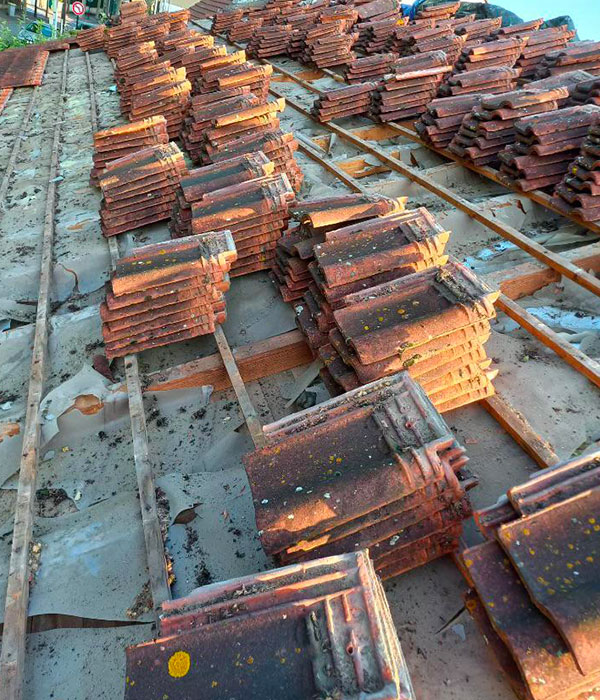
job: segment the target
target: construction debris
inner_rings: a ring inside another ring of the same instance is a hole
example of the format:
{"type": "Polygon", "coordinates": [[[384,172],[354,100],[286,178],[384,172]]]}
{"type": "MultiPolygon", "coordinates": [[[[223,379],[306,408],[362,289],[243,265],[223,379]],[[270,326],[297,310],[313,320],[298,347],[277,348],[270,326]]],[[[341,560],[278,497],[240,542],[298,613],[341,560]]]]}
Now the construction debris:
{"type": "Polygon", "coordinates": [[[414,700],[414,693],[383,589],[366,552],[355,551],[196,588],[184,598],[163,603],[160,618],[159,639],[127,648],[127,676],[125,699],[187,695],[223,699],[242,696],[248,700],[282,697],[293,700],[322,697],[403,700],[414,700]]]}
{"type": "Polygon", "coordinates": [[[109,359],[214,332],[216,323],[222,323],[226,320],[224,293],[229,287],[228,271],[236,258],[236,251],[232,236],[227,230],[136,248],[132,254],[118,260],[107,287],[106,301],[100,307],[106,355],[109,359]]]}
{"type": "Polygon", "coordinates": [[[107,164],[122,157],[130,155],[149,146],[169,143],[166,119],[162,116],[156,116],[147,119],[115,127],[95,133],[93,137],[94,141],[93,166],[90,177],[91,183],[97,186],[99,173],[103,171],[107,164]]]}
{"type": "Polygon", "coordinates": [[[596,452],[542,471],[523,484],[509,489],[506,497],[490,508],[477,512],[474,517],[487,541],[462,553],[468,579],[474,588],[467,605],[520,697],[536,700],[594,697],[600,686],[600,642],[594,630],[599,603],[597,560],[600,552],[600,526],[597,522],[600,503],[600,453],[596,452]]]}
{"type": "Polygon", "coordinates": [[[420,387],[404,372],[368,385],[264,427],[266,446],[244,457],[255,506],[256,521],[264,551],[285,563],[322,555],[329,556],[368,547],[376,570],[383,579],[400,574],[456,549],[462,529],[462,522],[471,512],[459,471],[469,459],[420,387]]]}
{"type": "Polygon", "coordinates": [[[183,155],[175,143],[152,146],[110,162],[98,176],[99,183],[103,196],[100,215],[102,231],[105,236],[111,236],[162,220],[170,218],[176,191],[180,179],[187,171],[183,155]]]}
{"type": "Polygon", "coordinates": [[[590,126],[600,123],[600,107],[595,105],[586,105],[566,108],[547,113],[524,118],[515,123],[516,143],[508,145],[499,155],[501,163],[501,170],[513,183],[523,190],[542,189],[559,183],[567,171],[568,166],[578,154],[590,126]]]}

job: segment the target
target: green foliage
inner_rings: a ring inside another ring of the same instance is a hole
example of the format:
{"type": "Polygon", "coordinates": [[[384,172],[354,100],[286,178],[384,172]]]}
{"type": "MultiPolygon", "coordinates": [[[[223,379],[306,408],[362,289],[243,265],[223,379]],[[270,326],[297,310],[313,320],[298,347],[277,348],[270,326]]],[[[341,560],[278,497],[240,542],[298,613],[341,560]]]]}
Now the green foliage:
{"type": "MultiPolygon", "coordinates": [[[[18,31],[13,32],[7,22],[0,20],[0,51],[11,48],[27,46],[32,46],[31,42],[17,38],[18,31]]],[[[35,23],[35,28],[29,30],[37,35],[33,43],[37,44],[41,44],[47,41],[51,41],[68,37],[75,35],[77,33],[73,28],[64,32],[57,32],[53,37],[47,37],[42,34],[42,21],[38,19],[35,23]]],[[[19,23],[19,31],[22,26],[29,25],[32,20],[28,19],[19,23]]]]}
{"type": "Polygon", "coordinates": [[[0,21],[0,51],[10,48],[24,46],[28,43],[18,38],[11,30],[7,22],[3,21],[0,21]]]}

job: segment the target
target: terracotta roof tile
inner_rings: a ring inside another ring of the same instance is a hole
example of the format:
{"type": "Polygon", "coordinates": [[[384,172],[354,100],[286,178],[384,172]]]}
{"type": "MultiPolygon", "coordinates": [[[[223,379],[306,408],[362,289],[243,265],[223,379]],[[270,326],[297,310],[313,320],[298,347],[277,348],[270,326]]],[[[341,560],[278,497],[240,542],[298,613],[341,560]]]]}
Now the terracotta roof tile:
{"type": "Polygon", "coordinates": [[[490,624],[497,636],[492,647],[499,654],[509,654],[516,665],[521,683],[528,696],[537,699],[582,697],[597,688],[600,681],[600,646],[588,623],[598,604],[598,585],[596,563],[600,527],[595,526],[600,494],[600,456],[597,452],[542,471],[524,484],[510,489],[505,500],[476,514],[477,523],[489,541],[464,552],[462,556],[482,606],[469,606],[485,631],[490,624]]]}
{"type": "Polygon", "coordinates": [[[323,696],[367,699],[384,696],[393,700],[414,700],[414,694],[382,587],[365,552],[358,551],[213,584],[197,589],[184,598],[163,603],[158,640],[127,648],[127,683],[125,697],[129,700],[148,696],[149,692],[172,696],[188,692],[227,698],[241,691],[248,700],[284,696],[292,700],[323,696]],[[191,662],[185,675],[168,672],[183,647],[191,662]],[[324,637],[330,641],[326,646],[320,642],[324,637]],[[258,637],[262,641],[259,649],[256,643],[258,637]]]}
{"type": "Polygon", "coordinates": [[[405,563],[413,554],[420,565],[423,539],[452,533],[450,547],[455,546],[462,520],[471,513],[464,490],[456,473],[466,462],[465,454],[423,392],[405,372],[350,392],[264,428],[267,446],[247,456],[245,462],[255,504],[257,523],[265,551],[286,562],[321,553],[330,554],[368,546],[376,567],[393,576],[398,559],[405,563]]]}
{"type": "Polygon", "coordinates": [[[49,53],[39,48],[20,47],[13,49],[6,49],[0,53],[0,88],[11,88],[41,85],[49,53]]]}
{"type": "Polygon", "coordinates": [[[232,236],[227,230],[141,247],[128,256],[119,260],[111,277],[106,302],[101,305],[102,330],[108,358],[120,356],[214,331],[215,324],[225,322],[225,307],[223,293],[228,287],[228,272],[237,255],[232,236]]]}

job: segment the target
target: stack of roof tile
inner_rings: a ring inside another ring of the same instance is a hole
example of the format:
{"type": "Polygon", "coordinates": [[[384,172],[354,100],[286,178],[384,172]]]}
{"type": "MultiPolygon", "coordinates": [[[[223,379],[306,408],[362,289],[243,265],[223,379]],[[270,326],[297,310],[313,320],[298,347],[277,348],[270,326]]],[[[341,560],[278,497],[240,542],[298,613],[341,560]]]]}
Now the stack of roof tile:
{"type": "MultiPolygon", "coordinates": [[[[150,90],[149,84],[156,85],[162,85],[170,81],[174,81],[178,75],[176,70],[172,67],[169,61],[152,62],[152,56],[147,54],[144,58],[145,60],[138,65],[127,69],[123,71],[122,78],[117,77],[117,86],[120,92],[120,98],[121,110],[124,115],[131,117],[132,99],[134,93],[138,95],[150,90]]],[[[179,75],[183,74],[180,68],[179,75]]]]}
{"type": "Polygon", "coordinates": [[[474,13],[468,15],[464,15],[460,17],[456,17],[445,19],[437,20],[432,26],[444,27],[455,32],[459,29],[471,23],[475,20],[476,16],[474,13]]]}
{"type": "Polygon", "coordinates": [[[136,22],[132,21],[109,28],[106,33],[105,38],[105,49],[109,58],[115,59],[121,49],[132,46],[140,41],[140,29],[136,22]]]}
{"type": "Polygon", "coordinates": [[[428,19],[441,20],[450,18],[454,16],[460,7],[460,2],[448,2],[434,5],[427,5],[418,8],[415,17],[417,20],[428,19]]]}
{"type": "Polygon", "coordinates": [[[244,16],[244,9],[229,9],[217,13],[214,15],[211,27],[211,33],[217,35],[226,33],[227,31],[241,22],[244,16]]]}
{"type": "Polygon", "coordinates": [[[120,24],[131,23],[135,23],[147,15],[148,9],[145,0],[131,0],[128,2],[123,2],[120,7],[118,20],[120,24]]]}
{"type": "Polygon", "coordinates": [[[287,54],[293,30],[291,25],[274,25],[259,28],[255,31],[246,48],[249,56],[261,58],[265,58],[270,56],[285,55],[287,54]]]}
{"type": "Polygon", "coordinates": [[[324,92],[320,96],[313,104],[311,112],[321,123],[346,116],[355,116],[369,113],[371,105],[371,95],[378,85],[374,82],[362,82],[358,84],[324,92]]]}
{"type": "Polygon", "coordinates": [[[588,80],[578,83],[571,96],[573,104],[591,104],[600,105],[600,78],[591,78],[588,80]]]}
{"type": "Polygon", "coordinates": [[[99,183],[103,196],[101,208],[101,226],[105,237],[136,229],[141,226],[170,218],[176,190],[181,177],[187,173],[183,155],[175,143],[148,147],[108,163],[106,167],[98,176],[99,183]]]}
{"type": "Polygon", "coordinates": [[[167,22],[169,27],[169,33],[175,33],[179,31],[187,29],[187,25],[191,16],[190,10],[186,8],[175,11],[164,11],[153,16],[160,22],[167,22]]]}
{"type": "Polygon", "coordinates": [[[160,53],[164,58],[173,62],[172,57],[175,51],[179,51],[185,48],[189,48],[193,51],[197,48],[211,48],[214,44],[214,37],[200,32],[185,29],[175,32],[171,32],[158,42],[158,48],[160,53]]]}
{"type": "Polygon", "coordinates": [[[531,116],[518,121],[515,125],[516,141],[499,154],[501,165],[501,172],[522,190],[542,189],[559,183],[567,171],[569,165],[577,156],[590,126],[600,124],[600,107],[592,105],[563,108],[549,113],[531,116]]]}
{"type": "Polygon", "coordinates": [[[182,128],[181,137],[185,147],[193,162],[198,163],[202,161],[204,154],[204,133],[211,125],[213,118],[222,115],[230,114],[237,109],[243,109],[257,106],[262,102],[255,95],[251,94],[249,87],[243,87],[206,93],[192,96],[189,109],[182,128]]]}
{"type": "Polygon", "coordinates": [[[200,79],[202,66],[207,62],[213,59],[225,56],[227,55],[227,49],[223,46],[214,46],[209,48],[195,47],[194,51],[185,55],[181,59],[181,63],[186,71],[186,76],[194,88],[197,84],[198,79],[200,79]]]}
{"type": "Polygon", "coordinates": [[[445,36],[434,38],[430,40],[419,42],[414,48],[414,53],[425,53],[433,51],[442,51],[446,54],[448,63],[451,65],[455,64],[465,44],[465,38],[454,34],[446,34],[445,36]]]}
{"type": "Polygon", "coordinates": [[[386,50],[388,43],[391,39],[397,26],[397,21],[394,19],[381,20],[361,23],[354,28],[359,32],[359,37],[354,47],[357,50],[362,52],[367,55],[380,53],[386,50]]]}
{"type": "Polygon", "coordinates": [[[106,26],[103,23],[89,29],[79,31],[76,36],[78,46],[83,51],[90,51],[104,48],[106,26]]]}
{"type": "Polygon", "coordinates": [[[522,35],[533,36],[537,32],[544,21],[541,17],[527,22],[522,22],[510,25],[503,26],[490,32],[486,39],[492,41],[497,39],[504,38],[514,35],[522,35]]]}
{"type": "Polygon", "coordinates": [[[140,121],[126,124],[97,132],[93,136],[94,143],[93,164],[90,179],[92,184],[98,184],[98,176],[109,162],[131,154],[149,146],[160,144],[165,144],[169,143],[166,120],[163,116],[156,116],[140,121]]]}
{"type": "Polygon", "coordinates": [[[247,42],[251,40],[257,31],[259,31],[264,22],[264,19],[260,17],[245,17],[243,21],[241,21],[229,29],[226,34],[228,41],[233,42],[247,42]]]}
{"type": "Polygon", "coordinates": [[[425,53],[433,51],[442,51],[446,54],[449,65],[455,63],[465,44],[466,38],[455,34],[445,27],[424,27],[419,24],[397,27],[386,46],[387,51],[397,52],[400,56],[407,56],[417,53],[425,53]]]}
{"type": "Polygon", "coordinates": [[[450,233],[441,228],[425,208],[415,210],[392,214],[336,229],[325,233],[325,242],[314,246],[315,259],[308,267],[311,277],[308,289],[304,295],[305,308],[300,313],[304,315],[311,314],[311,323],[303,321],[300,326],[310,328],[316,327],[318,334],[314,331],[309,339],[315,353],[314,340],[320,342],[326,356],[332,356],[333,347],[327,347],[330,342],[329,334],[334,328],[333,310],[345,307],[345,296],[429,268],[445,264],[449,260],[443,253],[450,233]]]}
{"type": "Polygon", "coordinates": [[[341,30],[341,23],[337,23],[319,24],[316,17],[307,16],[297,22],[289,22],[294,27],[288,48],[288,52],[291,57],[306,63],[308,59],[306,52],[307,41],[317,37],[321,37],[338,34],[341,30]]]}
{"type": "Polygon", "coordinates": [[[466,578],[473,589],[467,598],[467,606],[518,696],[535,700],[583,698],[596,698],[600,684],[600,638],[597,633],[597,616],[600,605],[600,590],[598,582],[598,557],[600,553],[600,529],[598,514],[600,506],[600,453],[596,452],[541,471],[523,484],[509,489],[506,497],[493,506],[475,514],[477,524],[487,541],[462,552],[466,578]]]}
{"type": "Polygon", "coordinates": [[[262,102],[267,101],[273,69],[271,65],[256,65],[245,61],[233,65],[229,65],[204,72],[201,67],[202,80],[200,84],[200,92],[212,92],[216,90],[223,90],[247,86],[262,102]]]}
{"type": "Polygon", "coordinates": [[[139,30],[138,37],[138,41],[143,42],[153,42],[157,45],[162,41],[169,32],[169,27],[168,23],[159,21],[156,15],[149,15],[140,20],[137,24],[139,30]]]}
{"type": "Polygon", "coordinates": [[[347,5],[331,5],[321,10],[318,17],[320,23],[324,24],[331,23],[341,23],[341,27],[342,31],[348,31],[358,21],[358,12],[354,7],[347,5]]]}
{"type": "MultiPolygon", "coordinates": [[[[232,233],[238,254],[238,258],[232,269],[231,276],[239,276],[272,267],[276,244],[287,224],[290,204],[295,200],[295,195],[286,174],[274,174],[235,184],[204,194],[201,200],[191,203],[192,217],[191,221],[192,233],[197,234],[215,230],[228,230],[232,233]]],[[[222,172],[226,173],[228,166],[220,162],[222,172]]]]}
{"type": "Polygon", "coordinates": [[[212,18],[217,13],[227,10],[233,4],[233,0],[200,0],[190,7],[190,16],[192,20],[202,20],[212,18]]]}
{"type": "Polygon", "coordinates": [[[116,56],[114,74],[116,85],[119,91],[121,111],[124,115],[128,115],[131,105],[131,91],[134,84],[154,77],[158,74],[164,74],[170,66],[166,64],[157,64],[158,54],[155,48],[154,42],[142,42],[119,50],[116,56]]]}
{"type": "Polygon", "coordinates": [[[466,45],[458,59],[455,66],[455,71],[459,73],[483,68],[498,67],[510,67],[514,66],[520,56],[527,42],[527,37],[523,38],[519,36],[483,43],[473,46],[466,45]]]}
{"type": "Polygon", "coordinates": [[[359,24],[388,20],[399,21],[401,18],[401,9],[399,0],[372,0],[356,7],[359,24]]]}
{"type": "Polygon", "coordinates": [[[530,115],[551,112],[558,108],[560,100],[569,98],[568,88],[555,88],[553,89],[524,89],[497,95],[483,95],[479,106],[474,107],[470,115],[465,117],[457,133],[450,144],[449,149],[455,154],[472,162],[476,165],[499,165],[498,155],[508,143],[513,143],[516,139],[515,125],[518,120],[530,115]]]}
{"type": "Polygon", "coordinates": [[[439,97],[469,94],[495,94],[502,93],[515,88],[517,80],[520,76],[520,70],[516,68],[504,67],[489,67],[450,75],[440,87],[439,92],[439,97]]]}
{"type": "Polygon", "coordinates": [[[541,61],[538,65],[535,78],[544,78],[551,75],[556,75],[577,69],[587,71],[594,75],[600,75],[600,41],[581,41],[567,44],[564,48],[546,53],[541,61]]]}
{"type": "Polygon", "coordinates": [[[419,386],[404,372],[373,383],[264,427],[266,446],[243,457],[255,504],[256,521],[264,551],[285,563],[322,555],[331,555],[368,547],[376,570],[383,579],[398,575],[457,549],[463,522],[471,513],[460,470],[468,460],[463,449],[419,386]]]}
{"type": "MultiPolygon", "coordinates": [[[[328,232],[352,222],[364,221],[379,216],[403,211],[406,198],[393,198],[376,194],[350,194],[300,202],[290,211],[294,222],[279,241],[277,247],[277,255],[273,270],[284,300],[289,302],[300,299],[311,283],[309,264],[314,258],[314,246],[325,241],[328,232]]],[[[320,336],[310,313],[299,315],[297,322],[313,348],[319,347],[315,337],[320,336]]]]}
{"type": "Polygon", "coordinates": [[[494,17],[462,23],[455,27],[455,34],[466,37],[466,48],[478,45],[483,42],[485,38],[495,31],[499,30],[502,25],[502,17],[494,17]]]}
{"type": "Polygon", "coordinates": [[[246,700],[328,698],[360,698],[364,700],[414,700],[414,693],[383,589],[366,552],[356,551],[209,585],[194,590],[184,598],[163,603],[157,640],[127,648],[127,671],[126,700],[145,700],[149,697],[209,697],[220,700],[242,696],[246,700]],[[181,667],[186,673],[172,673],[179,653],[184,660],[193,659],[191,665],[184,661],[181,667]]]}
{"type": "Polygon", "coordinates": [[[203,61],[198,70],[199,76],[194,87],[197,92],[211,92],[218,89],[217,81],[210,76],[212,72],[237,65],[246,63],[246,54],[244,50],[231,53],[226,53],[207,60],[203,61]]]}
{"type": "Polygon", "coordinates": [[[345,81],[351,84],[358,83],[379,78],[390,72],[394,63],[397,59],[396,55],[392,53],[379,53],[377,54],[356,59],[344,66],[342,73],[345,81]]]}
{"type": "Polygon", "coordinates": [[[215,325],[226,320],[224,293],[229,287],[228,272],[237,255],[231,235],[227,230],[173,241],[167,241],[138,248],[132,254],[119,260],[108,284],[106,300],[100,307],[106,355],[109,360],[120,356],[214,332],[215,325]]]}
{"type": "Polygon", "coordinates": [[[553,201],[556,206],[568,213],[575,213],[584,221],[600,221],[600,125],[591,126],[582,144],[580,152],[571,165],[567,168],[565,176],[555,190],[553,201]]]}
{"type": "Polygon", "coordinates": [[[321,348],[319,352],[335,382],[344,391],[408,367],[411,376],[419,381],[438,410],[444,412],[493,395],[492,380],[498,372],[489,372],[491,361],[487,359],[483,345],[490,335],[490,319],[495,316],[493,304],[498,296],[460,263],[453,262],[427,269],[347,295],[343,301],[344,306],[331,312],[335,326],[329,333],[330,345],[321,348]]]}
{"type": "Polygon", "coordinates": [[[528,41],[521,54],[516,64],[522,70],[521,77],[524,79],[532,79],[541,60],[546,53],[565,47],[571,39],[575,36],[575,32],[567,29],[566,25],[558,27],[551,27],[529,33],[523,33],[528,37],[528,41]]]}
{"type": "Polygon", "coordinates": [[[274,174],[274,165],[260,150],[257,153],[245,154],[214,164],[191,170],[186,176],[182,177],[178,188],[170,226],[172,237],[180,237],[192,235],[192,204],[201,201],[206,194],[227,187],[274,174]]]}
{"type": "Polygon", "coordinates": [[[445,63],[446,58],[444,52],[431,52],[426,55],[432,58],[424,65],[421,55],[401,59],[395,64],[394,73],[384,78],[372,95],[371,115],[373,119],[383,122],[413,118],[417,117],[426,110],[426,106],[430,102],[437,92],[441,82],[452,70],[451,66],[445,63]],[[419,67],[428,64],[433,67],[419,67]]]}
{"type": "Polygon", "coordinates": [[[427,106],[426,110],[415,123],[415,129],[424,141],[442,150],[448,146],[456,134],[465,116],[471,113],[472,109],[480,103],[481,95],[476,93],[437,99],[432,100],[427,106]]]}
{"type": "Polygon", "coordinates": [[[416,24],[399,25],[389,40],[387,46],[388,50],[397,53],[401,56],[406,56],[417,52],[417,48],[421,43],[425,43],[431,40],[446,36],[448,32],[447,28],[416,24]]]}
{"type": "Polygon", "coordinates": [[[334,31],[320,35],[313,35],[312,31],[308,31],[302,56],[302,63],[313,64],[319,68],[330,67],[351,62],[355,57],[351,47],[358,38],[358,33],[343,33],[343,22],[338,21],[316,27],[318,29],[332,27],[334,31]]]}
{"type": "MultiPolygon", "coordinates": [[[[235,98],[227,103],[225,113],[223,105],[216,104],[211,114],[209,124],[203,121],[196,133],[202,132],[196,153],[200,162],[204,164],[213,163],[224,160],[239,154],[262,150],[275,165],[275,173],[285,173],[289,178],[295,191],[299,191],[304,176],[295,159],[294,153],[298,145],[292,134],[283,134],[277,114],[285,108],[284,98],[263,102],[251,94],[247,97],[235,98]]],[[[206,120],[206,113],[200,106],[198,113],[200,119],[206,120]]],[[[186,130],[192,131],[195,125],[186,123],[186,130]]],[[[191,135],[185,138],[191,143],[191,135]]]]}
{"type": "Polygon", "coordinates": [[[159,114],[166,118],[168,132],[171,139],[178,137],[181,130],[182,123],[188,108],[192,86],[186,78],[185,68],[174,69],[168,68],[165,74],[149,79],[148,77],[142,82],[136,82],[131,89],[131,106],[129,112],[129,119],[136,120],[159,114]]]}

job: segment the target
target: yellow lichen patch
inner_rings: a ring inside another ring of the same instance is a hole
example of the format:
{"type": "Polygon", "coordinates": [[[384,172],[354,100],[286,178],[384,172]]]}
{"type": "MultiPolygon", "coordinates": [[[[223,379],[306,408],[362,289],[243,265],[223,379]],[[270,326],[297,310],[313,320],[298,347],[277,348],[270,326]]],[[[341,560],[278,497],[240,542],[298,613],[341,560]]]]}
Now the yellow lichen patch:
{"type": "Polygon", "coordinates": [[[187,675],[190,669],[191,663],[191,659],[189,653],[182,651],[177,651],[169,657],[168,666],[168,671],[170,676],[174,678],[181,678],[187,675]]]}

